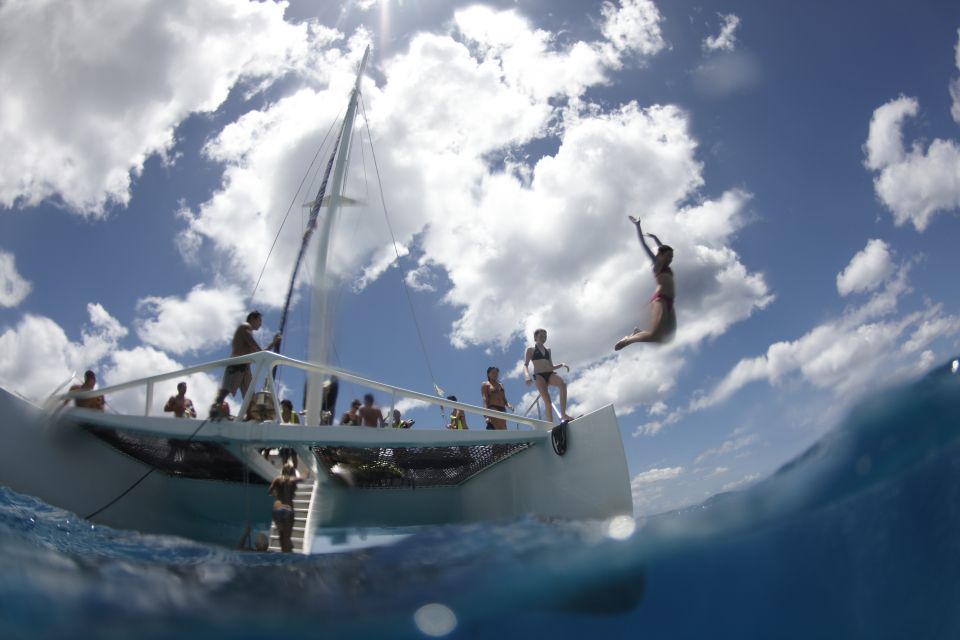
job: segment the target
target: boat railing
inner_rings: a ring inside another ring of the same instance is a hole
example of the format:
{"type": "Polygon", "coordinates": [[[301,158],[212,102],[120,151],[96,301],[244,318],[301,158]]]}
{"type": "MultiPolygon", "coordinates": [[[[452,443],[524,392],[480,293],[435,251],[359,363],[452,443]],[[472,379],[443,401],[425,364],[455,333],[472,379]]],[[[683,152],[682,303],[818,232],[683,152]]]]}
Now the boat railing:
{"type": "MultiPolygon", "coordinates": [[[[467,413],[502,419],[531,427],[538,430],[550,429],[553,425],[542,420],[514,414],[510,414],[399,387],[365,378],[335,367],[298,360],[269,351],[261,351],[253,354],[216,360],[166,373],[150,376],[91,390],[73,390],[54,396],[57,410],[64,405],[62,401],[72,399],[86,399],[141,388],[146,390],[144,416],[151,416],[156,384],[198,373],[205,373],[235,365],[250,364],[252,369],[252,380],[237,412],[237,416],[246,416],[259,387],[268,392],[268,397],[273,406],[273,417],[268,422],[280,422],[281,411],[272,373],[279,365],[328,376],[336,376],[339,380],[387,393],[394,397],[408,398],[448,409],[460,409],[467,413]]],[[[308,424],[315,425],[317,421],[308,416],[308,424]]]]}

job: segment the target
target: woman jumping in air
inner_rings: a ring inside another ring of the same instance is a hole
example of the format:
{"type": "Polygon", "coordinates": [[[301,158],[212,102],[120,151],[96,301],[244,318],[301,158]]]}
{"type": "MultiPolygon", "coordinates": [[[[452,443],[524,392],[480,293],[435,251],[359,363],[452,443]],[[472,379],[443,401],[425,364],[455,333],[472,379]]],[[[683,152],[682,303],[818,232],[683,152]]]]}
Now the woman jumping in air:
{"type": "Polygon", "coordinates": [[[674,308],[675,289],[673,273],[670,267],[673,257],[673,249],[663,243],[653,234],[646,234],[656,242],[657,250],[656,256],[646,244],[640,221],[633,216],[629,216],[630,221],[635,225],[641,245],[653,263],[653,272],[658,286],[649,304],[651,311],[651,324],[649,330],[641,331],[638,326],[631,335],[625,336],[618,341],[614,348],[618,351],[631,344],[639,342],[649,342],[664,343],[671,340],[676,330],[676,316],[674,308]]]}

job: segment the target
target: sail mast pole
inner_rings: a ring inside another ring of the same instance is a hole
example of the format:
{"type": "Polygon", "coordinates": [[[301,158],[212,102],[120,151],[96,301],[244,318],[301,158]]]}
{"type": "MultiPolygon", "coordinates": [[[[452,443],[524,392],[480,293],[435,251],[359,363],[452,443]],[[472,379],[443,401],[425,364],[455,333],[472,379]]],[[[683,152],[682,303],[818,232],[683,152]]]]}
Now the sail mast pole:
{"type": "MultiPolygon", "coordinates": [[[[330,237],[340,208],[342,190],[346,169],[346,163],[352,141],[353,126],[356,113],[361,81],[370,51],[368,44],[363,56],[345,116],[335,164],[327,214],[324,218],[320,231],[313,279],[308,350],[308,361],[320,364],[328,364],[332,314],[331,288],[327,275],[330,237]]],[[[321,418],[323,376],[318,373],[310,373],[307,380],[306,417],[308,425],[319,425],[321,418]]]]}

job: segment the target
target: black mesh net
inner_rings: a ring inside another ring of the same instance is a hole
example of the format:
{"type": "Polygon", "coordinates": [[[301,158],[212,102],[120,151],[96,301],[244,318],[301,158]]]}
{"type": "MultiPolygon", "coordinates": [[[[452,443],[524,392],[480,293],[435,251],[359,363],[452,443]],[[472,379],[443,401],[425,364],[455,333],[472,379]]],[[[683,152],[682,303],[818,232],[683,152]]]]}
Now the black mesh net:
{"type": "Polygon", "coordinates": [[[529,442],[461,446],[384,448],[313,447],[314,454],[332,479],[360,488],[373,488],[451,486],[460,484],[482,470],[533,445],[529,442]]]}
{"type": "Polygon", "coordinates": [[[84,424],[84,429],[120,451],[168,475],[186,478],[216,480],[231,482],[246,482],[252,484],[267,484],[266,480],[248,469],[245,464],[220,444],[203,441],[192,441],[159,437],[84,424]]]}

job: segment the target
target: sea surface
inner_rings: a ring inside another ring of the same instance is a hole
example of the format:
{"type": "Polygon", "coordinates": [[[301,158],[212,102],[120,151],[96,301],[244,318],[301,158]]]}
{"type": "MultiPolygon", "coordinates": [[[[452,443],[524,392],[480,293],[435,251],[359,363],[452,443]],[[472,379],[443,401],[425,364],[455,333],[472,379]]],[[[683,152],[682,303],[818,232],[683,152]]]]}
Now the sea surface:
{"type": "Polygon", "coordinates": [[[0,638],[177,638],[181,640],[229,638],[589,638],[960,638],[960,376],[947,365],[922,379],[866,401],[818,443],[765,480],[744,491],[719,495],[696,507],[642,519],[620,518],[608,522],[562,523],[526,519],[507,523],[426,528],[387,545],[308,557],[235,551],[170,537],[141,535],[94,525],[30,497],[0,487],[0,638]]]}

